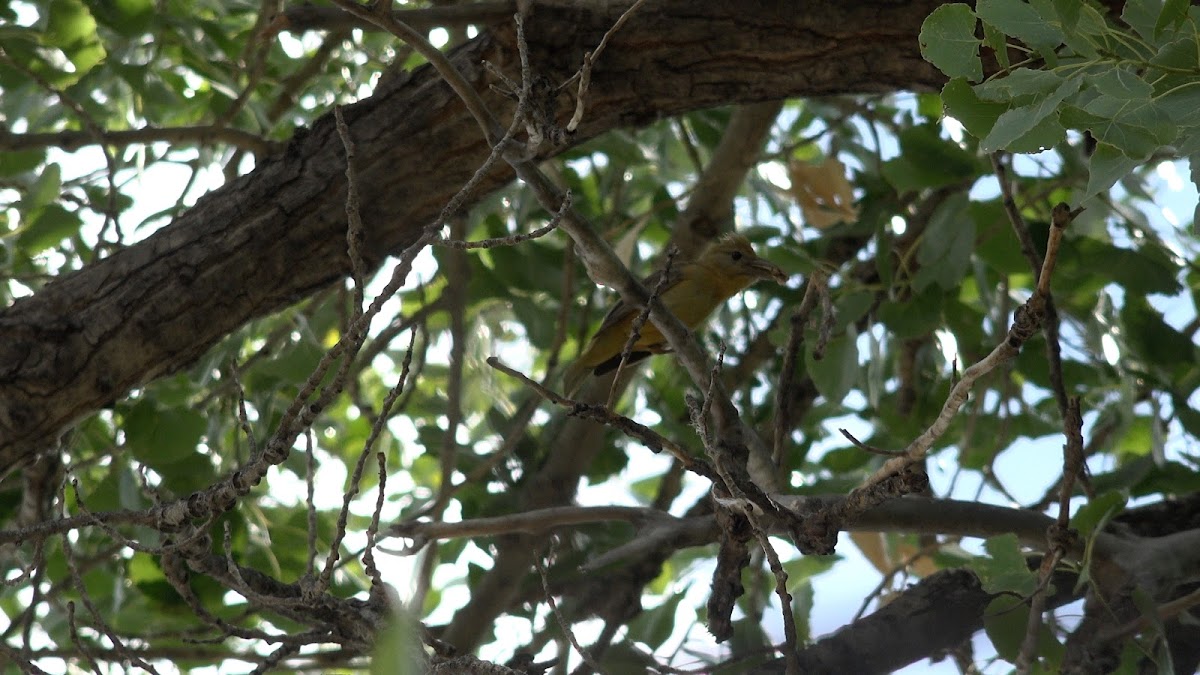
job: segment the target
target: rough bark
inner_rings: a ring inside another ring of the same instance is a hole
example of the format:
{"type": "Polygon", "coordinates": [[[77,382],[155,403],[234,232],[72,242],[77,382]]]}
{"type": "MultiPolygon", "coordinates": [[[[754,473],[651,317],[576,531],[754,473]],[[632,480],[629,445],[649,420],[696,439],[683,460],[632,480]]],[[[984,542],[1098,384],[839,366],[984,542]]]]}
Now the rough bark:
{"type": "MultiPolygon", "coordinates": [[[[330,114],[295,135],[284,152],[202,199],[194,208],[146,240],[59,279],[0,313],[0,461],[7,465],[50,445],[64,428],[143,383],[190,364],[221,338],[251,319],[271,313],[343,278],[350,268],[345,251],[343,151],[330,114]]],[[[787,97],[932,88],[941,77],[920,58],[916,39],[921,20],[940,2],[785,3],[659,0],[646,3],[612,40],[594,72],[586,117],[574,144],[612,129],[706,107],[787,97]]],[[[489,152],[473,120],[432,69],[423,68],[384,85],[371,97],[345,109],[357,147],[371,263],[411,243],[489,152]]],[[[567,79],[627,4],[562,2],[538,3],[526,25],[536,73],[558,83],[567,79]]],[[[511,103],[489,89],[484,59],[511,73],[517,56],[511,27],[485,32],[453,53],[453,61],[496,111],[511,109],[511,103]]],[[[504,167],[487,176],[475,198],[512,180],[504,167]]]]}

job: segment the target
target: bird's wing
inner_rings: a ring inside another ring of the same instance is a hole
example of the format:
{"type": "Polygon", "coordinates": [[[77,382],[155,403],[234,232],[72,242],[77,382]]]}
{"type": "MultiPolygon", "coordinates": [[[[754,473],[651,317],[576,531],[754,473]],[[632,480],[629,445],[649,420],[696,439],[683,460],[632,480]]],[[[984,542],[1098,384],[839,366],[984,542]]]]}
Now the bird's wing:
{"type": "MultiPolygon", "coordinates": [[[[634,307],[619,299],[606,315],[600,326],[593,335],[597,335],[619,322],[638,312],[640,308],[634,307]]],[[[681,265],[677,264],[671,267],[669,276],[659,293],[659,298],[682,279],[681,265]]],[[[653,293],[663,275],[663,270],[657,270],[642,280],[642,285],[648,292],[653,293]]]]}
{"type": "MultiPolygon", "coordinates": [[[[635,314],[639,309],[619,299],[606,315],[601,325],[593,334],[588,345],[580,355],[568,366],[563,375],[564,390],[568,396],[573,396],[588,374],[601,375],[616,368],[620,360],[620,353],[598,364],[590,366],[585,364],[585,355],[595,347],[596,340],[608,330],[635,314]]],[[[660,298],[669,289],[680,282],[683,276],[681,269],[684,265],[673,265],[667,279],[659,293],[660,298]]],[[[642,280],[643,285],[652,294],[662,277],[663,271],[659,269],[642,280]]],[[[649,356],[653,351],[636,351],[631,353],[628,363],[639,361],[649,356]]],[[[662,351],[655,348],[654,352],[662,351]]]]}

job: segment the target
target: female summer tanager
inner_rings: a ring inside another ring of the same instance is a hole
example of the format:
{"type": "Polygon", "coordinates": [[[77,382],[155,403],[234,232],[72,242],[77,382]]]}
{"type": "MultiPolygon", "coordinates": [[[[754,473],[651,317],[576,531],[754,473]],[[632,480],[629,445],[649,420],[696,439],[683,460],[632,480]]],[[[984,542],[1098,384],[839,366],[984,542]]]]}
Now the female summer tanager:
{"type": "MultiPolygon", "coordinates": [[[[757,256],[748,240],[739,234],[730,234],[723,237],[704,251],[696,260],[671,269],[670,274],[660,293],[660,300],[676,317],[693,330],[703,323],[712,312],[730,298],[758,280],[771,279],[784,284],[789,277],[778,266],[757,256]]],[[[639,309],[619,301],[610,311],[584,350],[563,374],[564,390],[572,396],[589,372],[598,376],[616,369],[639,309]]],[[[637,362],[651,355],[670,351],[670,347],[653,321],[647,321],[642,327],[639,338],[633,345],[627,363],[637,362]]],[[[655,289],[662,271],[653,274],[642,282],[649,291],[655,289]]]]}

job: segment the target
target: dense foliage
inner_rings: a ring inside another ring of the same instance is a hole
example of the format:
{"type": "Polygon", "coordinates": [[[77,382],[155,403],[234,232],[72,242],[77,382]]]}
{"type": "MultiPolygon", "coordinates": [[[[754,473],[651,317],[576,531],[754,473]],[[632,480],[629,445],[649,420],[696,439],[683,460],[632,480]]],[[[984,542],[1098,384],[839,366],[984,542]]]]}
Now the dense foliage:
{"type": "MultiPolygon", "coordinates": [[[[543,170],[635,275],[688,260],[719,231],[737,229],[791,276],[788,284],[759,283],[720,309],[696,335],[746,429],[739,475],[715,476],[733,457],[719,391],[671,356],[653,356],[610,392],[610,377],[557,404],[531,383],[492,366],[490,357],[557,392],[559,374],[618,298],[592,281],[604,272],[564,216],[521,181],[475,195],[438,230],[454,241],[496,240],[481,249],[441,244],[367,252],[354,275],[244,324],[181,372],[164,372],[76,422],[59,440],[0,474],[1,657],[31,672],[114,668],[326,671],[333,668],[414,669],[419,658],[467,673],[487,660],[530,673],[547,666],[621,673],[662,666],[734,672],[820,663],[817,639],[836,628],[820,596],[870,570],[857,601],[903,618],[903,590],[921,577],[985,595],[971,620],[942,617],[966,632],[947,645],[926,634],[886,668],[949,653],[960,668],[999,661],[1047,672],[1087,658],[1114,668],[1188,663],[1172,631],[1187,624],[1154,609],[1185,595],[1196,570],[1188,517],[1136,518],[1143,504],[1190,504],[1200,486],[1197,242],[1189,228],[1195,189],[1178,176],[1200,147],[1200,11],[1184,2],[1129,1],[1120,15],[1088,2],[986,0],[937,8],[919,33],[921,53],[948,77],[943,91],[824,96],[694,111],[585,140],[551,134],[543,170]],[[249,466],[262,478],[207,518],[165,529],[162,509],[236,479],[249,466]],[[870,503],[809,518],[770,520],[755,489],[788,510],[805,497],[858,496],[870,503]],[[1041,304],[1040,329],[1022,342],[1009,333],[1017,308],[1041,304]],[[1101,629],[1147,620],[1124,634],[1086,634],[1096,605],[1116,607],[1101,629]],[[1133,571],[1161,564],[1179,574],[1150,589],[1133,571]],[[885,510],[887,501],[906,501],[931,507],[912,518],[885,510]],[[380,303],[363,343],[354,337],[371,303],[380,303]],[[1103,527],[1126,516],[1124,539],[1103,539],[1103,527]],[[562,226],[536,239],[512,238],[550,223],[562,226]],[[1076,539],[1053,523],[1065,504],[1076,539]],[[1016,342],[1015,359],[995,355],[1016,342]]],[[[0,344],[23,328],[6,318],[64,277],[117,253],[168,240],[173,220],[222,183],[253,179],[262,163],[288,160],[288,139],[428,63],[391,34],[273,3],[52,0],[0,6],[0,344]]],[[[447,52],[511,21],[511,8],[438,3],[394,8],[447,52]]],[[[893,649],[860,620],[841,634],[864,655],[893,649]]],[[[0,350],[0,384],[25,363],[0,350]]],[[[348,215],[350,256],[360,255],[362,232],[348,215]]],[[[66,300],[47,321],[70,321],[66,300]]],[[[627,21],[659,10],[647,1],[627,21]]]]}

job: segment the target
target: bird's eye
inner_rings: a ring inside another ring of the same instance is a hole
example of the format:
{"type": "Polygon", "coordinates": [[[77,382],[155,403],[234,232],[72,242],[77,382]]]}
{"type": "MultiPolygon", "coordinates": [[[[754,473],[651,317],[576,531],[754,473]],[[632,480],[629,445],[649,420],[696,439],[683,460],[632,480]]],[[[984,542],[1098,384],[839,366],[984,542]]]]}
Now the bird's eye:
{"type": "Polygon", "coordinates": [[[733,260],[738,261],[743,257],[743,253],[740,251],[734,251],[731,255],[733,260]]]}

